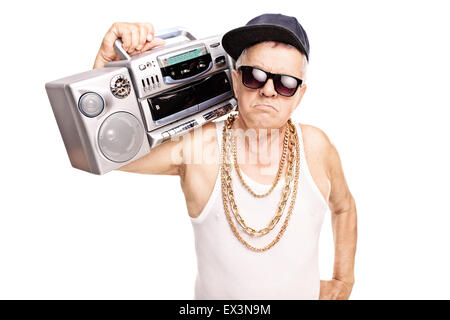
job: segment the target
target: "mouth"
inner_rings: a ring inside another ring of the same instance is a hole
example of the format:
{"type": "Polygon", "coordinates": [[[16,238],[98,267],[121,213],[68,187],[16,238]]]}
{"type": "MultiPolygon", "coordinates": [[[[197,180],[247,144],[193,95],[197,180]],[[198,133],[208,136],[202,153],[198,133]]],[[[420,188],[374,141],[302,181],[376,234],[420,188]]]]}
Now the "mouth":
{"type": "Polygon", "coordinates": [[[259,105],[255,105],[252,107],[256,108],[269,109],[267,108],[272,109],[274,109],[272,110],[277,111],[279,110],[275,107],[271,105],[265,104],[257,104],[259,105]]]}

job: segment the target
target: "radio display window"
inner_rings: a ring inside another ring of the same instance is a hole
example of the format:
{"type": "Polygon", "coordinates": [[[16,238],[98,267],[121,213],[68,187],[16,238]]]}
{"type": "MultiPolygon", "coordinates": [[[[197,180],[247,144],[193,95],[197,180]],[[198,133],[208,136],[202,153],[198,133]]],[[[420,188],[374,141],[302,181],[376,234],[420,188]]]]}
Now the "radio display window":
{"type": "Polygon", "coordinates": [[[202,48],[196,48],[196,49],[186,52],[182,54],[167,58],[167,62],[168,66],[169,66],[182,62],[196,58],[202,56],[202,48]]]}

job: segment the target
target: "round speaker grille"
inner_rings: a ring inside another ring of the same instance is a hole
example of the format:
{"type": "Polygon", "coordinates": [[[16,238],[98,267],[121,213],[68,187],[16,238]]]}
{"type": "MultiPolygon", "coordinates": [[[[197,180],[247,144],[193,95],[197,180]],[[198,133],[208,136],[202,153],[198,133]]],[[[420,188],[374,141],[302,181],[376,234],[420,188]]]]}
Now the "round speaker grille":
{"type": "Polygon", "coordinates": [[[129,80],[123,75],[117,75],[111,79],[110,86],[111,91],[113,95],[117,98],[121,99],[125,98],[130,94],[131,90],[131,86],[129,80]]]}
{"type": "Polygon", "coordinates": [[[144,130],[138,119],[129,113],[125,112],[118,112],[109,116],[101,125],[98,136],[98,143],[101,151],[105,157],[114,162],[125,162],[132,159],[139,151],[143,142],[144,136],[144,130]]]}
{"type": "Polygon", "coordinates": [[[97,116],[103,111],[105,103],[102,97],[98,94],[94,92],[87,92],[80,97],[78,104],[80,110],[85,116],[90,117],[95,117],[97,116]]]}

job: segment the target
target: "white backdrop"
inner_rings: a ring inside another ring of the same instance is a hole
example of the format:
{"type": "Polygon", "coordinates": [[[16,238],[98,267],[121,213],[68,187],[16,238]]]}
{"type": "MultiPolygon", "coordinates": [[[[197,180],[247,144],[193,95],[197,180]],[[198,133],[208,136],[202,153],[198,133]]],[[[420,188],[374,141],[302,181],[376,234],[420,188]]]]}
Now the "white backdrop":
{"type": "MultiPolygon", "coordinates": [[[[282,13],[296,16],[307,31],[311,45],[311,54],[307,92],[294,117],[297,121],[314,125],[325,131],[339,151],[347,181],[356,201],[358,213],[358,243],[352,299],[448,299],[449,277],[450,211],[447,198],[450,156],[448,139],[450,54],[449,37],[450,23],[445,1],[229,1],[213,5],[213,1],[72,1],[11,2],[0,12],[2,74],[0,78],[2,93],[0,227],[0,299],[189,299],[193,297],[196,266],[193,233],[178,178],[169,176],[149,176],[120,172],[98,176],[72,169],[44,88],[46,82],[91,69],[104,34],[114,21],[151,21],[157,29],[183,25],[199,38],[219,33],[242,25],[255,16],[265,12],[282,13]]],[[[330,218],[328,214],[322,229],[320,249],[321,279],[330,279],[332,275],[333,248],[330,218]]]]}

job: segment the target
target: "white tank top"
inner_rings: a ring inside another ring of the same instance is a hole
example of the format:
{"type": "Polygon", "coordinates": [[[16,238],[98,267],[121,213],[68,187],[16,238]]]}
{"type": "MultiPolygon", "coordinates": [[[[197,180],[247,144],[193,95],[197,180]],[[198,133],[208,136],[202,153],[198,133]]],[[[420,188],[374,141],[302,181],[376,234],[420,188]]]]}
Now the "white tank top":
{"type": "MultiPolygon", "coordinates": [[[[324,215],[329,208],[311,175],[305,158],[301,128],[296,124],[300,145],[300,171],[296,201],[287,227],[281,239],[271,248],[263,252],[256,252],[247,248],[236,238],[226,218],[222,201],[221,174],[220,168],[210,197],[199,216],[191,219],[194,232],[198,271],[195,282],[195,292],[194,299],[319,299],[320,281],[318,258],[318,249],[319,237],[324,215]]],[[[284,175],[270,195],[263,198],[255,198],[242,186],[233,167],[232,178],[236,204],[240,214],[248,226],[257,229],[265,228],[274,216],[281,197],[281,191],[285,182],[284,175]]],[[[261,248],[267,245],[275,238],[282,226],[286,217],[292,196],[292,190],[280,221],[272,231],[261,237],[253,237],[245,233],[232,217],[239,233],[249,244],[261,248]]],[[[240,171],[249,186],[257,193],[263,193],[269,190],[270,186],[256,182],[240,171]]],[[[216,126],[220,151],[222,146],[222,132],[224,121],[218,121],[216,126]]]]}

